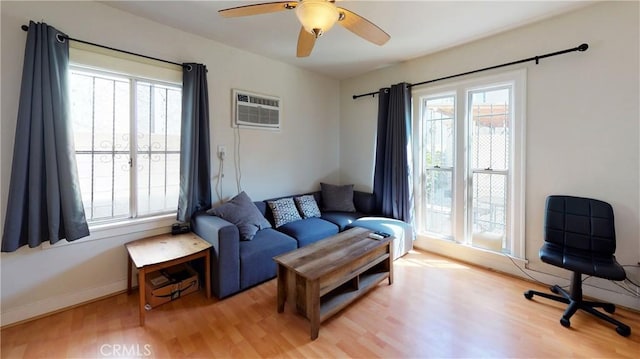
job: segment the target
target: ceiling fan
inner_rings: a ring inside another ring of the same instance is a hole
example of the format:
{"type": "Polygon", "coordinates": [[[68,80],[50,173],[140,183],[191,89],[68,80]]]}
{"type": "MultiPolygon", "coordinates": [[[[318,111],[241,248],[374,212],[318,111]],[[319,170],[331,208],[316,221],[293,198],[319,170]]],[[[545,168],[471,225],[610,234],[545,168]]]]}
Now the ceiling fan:
{"type": "Polygon", "coordinates": [[[237,17],[263,14],[295,9],[295,13],[302,25],[298,38],[297,51],[297,57],[306,57],[310,55],[313,49],[316,39],[329,30],[336,22],[348,30],[368,41],[378,45],[383,45],[390,39],[389,35],[377,26],[366,19],[348,10],[335,5],[335,0],[301,0],[297,1],[288,1],[272,2],[241,6],[219,10],[219,14],[224,17],[237,17]]]}

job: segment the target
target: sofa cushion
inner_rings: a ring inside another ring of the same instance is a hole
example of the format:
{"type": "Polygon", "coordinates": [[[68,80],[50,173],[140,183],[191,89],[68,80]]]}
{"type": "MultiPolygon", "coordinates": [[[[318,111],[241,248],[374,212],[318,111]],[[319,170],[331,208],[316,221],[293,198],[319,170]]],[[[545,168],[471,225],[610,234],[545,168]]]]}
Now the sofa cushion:
{"type": "Polygon", "coordinates": [[[321,218],[334,224],[338,226],[340,231],[345,231],[346,227],[358,219],[364,216],[364,214],[357,212],[323,212],[321,218]]]}
{"type": "Polygon", "coordinates": [[[390,234],[395,237],[392,244],[393,248],[393,258],[396,259],[405,254],[413,248],[414,233],[412,225],[399,220],[382,217],[371,217],[367,216],[358,219],[345,228],[361,227],[366,228],[372,231],[378,231],[390,234]]]}
{"type": "Polygon", "coordinates": [[[240,242],[240,288],[246,288],[272,278],[276,275],[276,265],[272,258],[297,248],[296,240],[282,233],[270,228],[258,231],[255,235],[252,241],[248,241],[240,242]]]}
{"type": "Polygon", "coordinates": [[[364,214],[371,215],[376,214],[377,210],[376,209],[375,196],[371,193],[363,192],[354,190],[354,197],[353,201],[357,212],[364,214]]]}
{"type": "Polygon", "coordinates": [[[234,197],[229,201],[222,205],[208,210],[208,214],[217,216],[226,220],[234,224],[238,227],[240,234],[240,239],[247,241],[252,239],[258,230],[266,228],[271,228],[271,224],[266,219],[251,200],[249,196],[243,191],[234,197]]]}
{"type": "Polygon", "coordinates": [[[303,196],[295,197],[294,200],[298,209],[304,219],[305,218],[320,217],[321,213],[315,199],[313,195],[305,195],[303,196]]]}
{"type": "MultiPolygon", "coordinates": [[[[255,202],[254,200],[254,204],[258,209],[263,216],[269,220],[269,218],[267,218],[267,206],[266,202],[262,201],[255,202]]],[[[271,221],[268,222],[272,223],[271,221]]]]}
{"type": "Polygon", "coordinates": [[[267,202],[271,210],[274,219],[275,227],[277,228],[287,223],[295,221],[302,219],[294,202],[292,197],[267,202]]]}
{"type": "Polygon", "coordinates": [[[324,211],[331,211],[352,212],[356,211],[353,200],[354,196],[353,184],[340,186],[323,183],[321,183],[321,188],[323,208],[324,211]]]}
{"type": "Polygon", "coordinates": [[[337,234],[339,231],[338,226],[332,223],[316,217],[291,222],[277,228],[280,231],[294,238],[298,241],[298,247],[302,247],[327,237],[337,234]]]}

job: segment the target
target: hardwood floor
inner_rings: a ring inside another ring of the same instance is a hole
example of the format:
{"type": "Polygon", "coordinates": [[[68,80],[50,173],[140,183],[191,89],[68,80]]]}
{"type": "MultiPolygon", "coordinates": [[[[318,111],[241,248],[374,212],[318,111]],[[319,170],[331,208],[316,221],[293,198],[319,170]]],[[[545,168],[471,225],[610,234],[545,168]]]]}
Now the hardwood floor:
{"type": "Polygon", "coordinates": [[[29,322],[1,329],[1,358],[40,357],[56,358],[133,357],[189,357],[193,358],[244,357],[326,358],[345,357],[363,358],[380,357],[390,358],[407,357],[519,357],[558,358],[563,357],[638,358],[640,354],[640,313],[618,308],[614,316],[633,328],[631,336],[626,338],[619,336],[611,325],[582,312],[573,316],[569,330],[558,323],[565,305],[540,298],[529,301],[524,298],[523,292],[528,289],[546,290],[542,286],[423,252],[413,252],[394,262],[394,283],[390,287],[385,280],[377,288],[321,325],[318,340],[309,340],[309,323],[288,304],[283,314],[276,313],[276,279],[272,280],[235,296],[219,301],[215,299],[207,300],[203,292],[190,295],[147,312],[145,328],[138,326],[138,296],[122,294],[29,322]]]}

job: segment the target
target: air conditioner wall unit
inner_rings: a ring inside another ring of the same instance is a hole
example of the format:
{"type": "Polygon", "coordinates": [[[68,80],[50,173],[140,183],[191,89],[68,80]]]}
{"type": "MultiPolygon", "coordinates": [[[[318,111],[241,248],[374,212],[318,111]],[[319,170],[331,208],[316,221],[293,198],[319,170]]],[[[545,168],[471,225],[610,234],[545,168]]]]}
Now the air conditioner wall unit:
{"type": "Polygon", "coordinates": [[[282,103],[279,97],[272,96],[253,93],[243,90],[233,89],[232,93],[233,99],[232,127],[236,127],[275,130],[279,130],[281,125],[281,109],[282,103]]]}

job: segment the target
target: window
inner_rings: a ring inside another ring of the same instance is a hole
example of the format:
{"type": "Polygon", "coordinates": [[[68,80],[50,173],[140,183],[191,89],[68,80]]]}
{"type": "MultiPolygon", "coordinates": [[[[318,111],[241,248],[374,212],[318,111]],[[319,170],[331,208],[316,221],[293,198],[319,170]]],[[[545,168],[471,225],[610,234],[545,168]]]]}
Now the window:
{"type": "Polygon", "coordinates": [[[175,84],[72,65],[70,74],[71,106],[76,155],[82,196],[87,220],[91,223],[141,217],[172,212],[177,209],[179,186],[181,108],[181,87],[175,84]]]}
{"type": "Polygon", "coordinates": [[[422,125],[424,177],[423,220],[425,230],[446,237],[452,237],[453,178],[454,152],[455,95],[445,95],[441,97],[433,97],[424,99],[424,116],[422,125]]]}
{"type": "Polygon", "coordinates": [[[425,236],[450,240],[475,247],[524,257],[524,239],[524,189],[523,180],[524,158],[524,71],[517,72],[430,89],[416,90],[412,95],[417,99],[414,117],[419,134],[416,138],[416,199],[416,223],[418,232],[425,236]]]}

